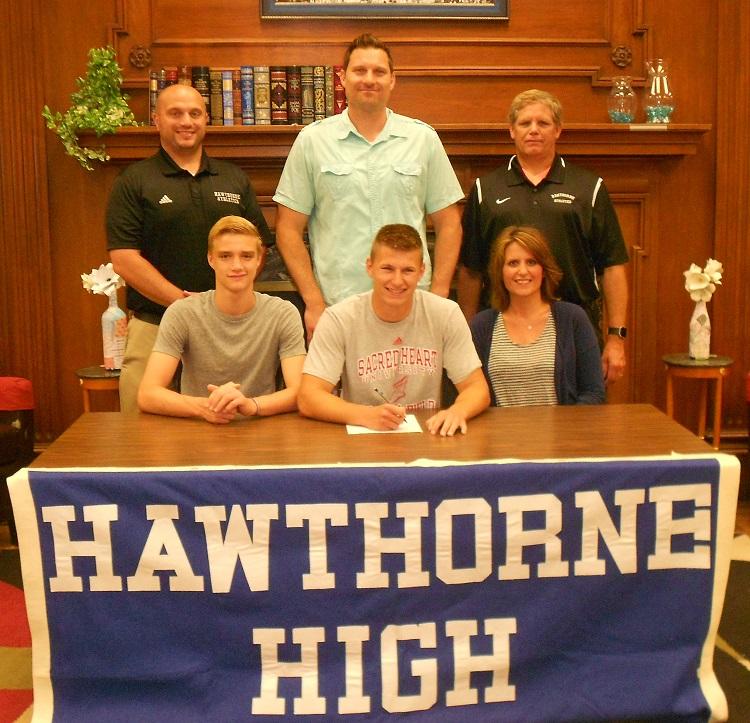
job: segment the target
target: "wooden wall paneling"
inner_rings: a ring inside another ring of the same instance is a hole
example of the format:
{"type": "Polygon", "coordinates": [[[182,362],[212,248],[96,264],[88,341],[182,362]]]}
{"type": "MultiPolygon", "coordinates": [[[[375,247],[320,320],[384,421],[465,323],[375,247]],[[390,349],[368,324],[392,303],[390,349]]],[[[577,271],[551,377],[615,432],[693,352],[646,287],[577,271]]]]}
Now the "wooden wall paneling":
{"type": "MultiPolygon", "coordinates": [[[[349,39],[365,29],[382,37],[394,50],[399,75],[394,107],[435,123],[466,190],[477,176],[497,166],[513,149],[502,117],[514,92],[533,86],[545,87],[560,95],[566,109],[566,127],[560,142],[561,153],[602,173],[613,195],[633,253],[631,284],[636,303],[637,339],[631,355],[631,376],[624,395],[663,406],[661,354],[683,346],[690,303],[681,287],[683,256],[709,256],[713,248],[714,180],[713,122],[724,118],[716,109],[714,93],[716,66],[715,13],[713,0],[574,0],[558,3],[513,3],[511,21],[446,21],[260,20],[257,0],[121,0],[89,7],[86,25],[73,16],[64,0],[45,1],[45,100],[63,107],[76,75],[83,73],[86,49],[112,40],[118,49],[133,107],[146,119],[148,68],[134,68],[127,58],[138,44],[152,51],[152,66],[199,62],[211,65],[269,62],[338,62],[349,39]],[[668,132],[635,133],[606,123],[606,99],[612,74],[625,72],[642,79],[643,60],[657,52],[672,59],[679,107],[668,132]],[[609,52],[618,43],[632,48],[632,64],[623,71],[612,63],[609,52]]],[[[66,424],[80,412],[80,397],[70,375],[99,356],[98,298],[85,295],[78,282],[80,272],[107,259],[102,223],[108,190],[123,165],[150,154],[159,141],[153,128],[128,130],[107,141],[114,161],[90,175],[80,170],[51,139],[46,152],[50,200],[49,233],[55,333],[61,338],[58,380],[62,396],[60,417],[66,424]]],[[[297,129],[278,127],[262,129],[210,128],[206,143],[210,154],[235,160],[249,173],[270,221],[275,217],[271,194],[297,129]]]]}
{"type": "Polygon", "coordinates": [[[48,228],[47,179],[45,164],[46,132],[40,115],[43,99],[41,72],[37,72],[37,47],[34,43],[19,42],[19,38],[36,38],[41,30],[40,0],[19,4],[3,3],[0,18],[0,98],[3,111],[0,123],[0,212],[3,230],[0,238],[0,308],[4,323],[0,327],[0,374],[30,378],[34,386],[35,400],[35,424],[38,438],[48,440],[53,429],[59,429],[60,407],[54,383],[57,364],[53,318],[52,271],[48,228]],[[20,103],[18,94],[22,86],[23,99],[20,103]]]}
{"type": "MultiPolygon", "coordinates": [[[[657,351],[659,358],[665,354],[676,352],[686,352],[688,347],[688,324],[694,305],[684,287],[684,272],[692,262],[703,263],[709,255],[713,224],[713,153],[710,144],[695,157],[684,158],[681,162],[669,161],[655,169],[658,176],[660,208],[656,219],[656,237],[659,241],[653,259],[656,271],[653,275],[654,312],[657,316],[657,351]]],[[[678,420],[695,429],[698,411],[696,385],[684,383],[676,392],[675,409],[678,420]]],[[[664,410],[665,377],[662,369],[658,378],[659,392],[658,405],[664,410]]]]}
{"type": "Polygon", "coordinates": [[[725,418],[727,425],[747,432],[747,409],[744,377],[750,369],[750,283],[750,153],[750,123],[750,3],[719,0],[718,4],[718,54],[715,66],[717,91],[716,98],[716,116],[722,120],[716,135],[716,219],[713,256],[724,264],[725,272],[722,284],[709,306],[712,323],[712,351],[730,354],[736,361],[725,387],[725,418]]]}
{"type": "MultiPolygon", "coordinates": [[[[595,104],[600,114],[598,120],[607,121],[604,100],[612,74],[624,72],[611,63],[611,49],[623,45],[632,51],[631,73],[642,80],[645,30],[641,22],[642,0],[579,0],[550,4],[542,13],[524,3],[513,9],[510,22],[352,20],[260,20],[258,3],[239,0],[187,3],[174,0],[119,0],[124,4],[122,30],[113,36],[125,69],[125,86],[132,90],[139,117],[145,118],[147,107],[145,95],[149,68],[136,69],[126,62],[134,47],[149,48],[152,66],[199,63],[222,66],[242,64],[339,63],[348,39],[365,30],[376,33],[393,47],[399,80],[392,107],[408,115],[417,115],[432,123],[467,121],[467,112],[476,121],[493,122],[503,115],[508,102],[519,90],[536,85],[564,86],[564,79],[573,78],[577,91],[564,87],[572,108],[583,110],[591,101],[591,86],[599,88],[595,104]],[[459,102],[448,107],[423,104],[423,97],[433,101],[435,83],[448,85],[438,90],[437,97],[459,102]],[[486,106],[487,93],[499,97],[498,108],[486,106]]],[[[596,120],[584,113],[580,119],[596,120]]]]}
{"type": "MultiPolygon", "coordinates": [[[[50,380],[58,397],[58,419],[50,433],[55,436],[68,426],[82,411],[81,391],[74,371],[78,368],[102,362],[101,315],[106,305],[105,297],[87,294],[81,285],[80,274],[108,261],[103,226],[104,211],[108,190],[117,171],[116,167],[95,163],[95,171],[87,171],[65,153],[60,141],[49,131],[44,131],[46,139],[46,172],[48,179],[49,234],[50,244],[48,255],[52,270],[52,301],[47,310],[53,322],[57,367],[50,380]]],[[[111,29],[121,23],[122,2],[90,3],[85,6],[85,23],[78,12],[71,12],[71,4],[63,0],[44,0],[43,21],[39,36],[44,58],[44,102],[63,112],[70,104],[70,94],[75,88],[75,78],[85,74],[89,48],[105,46],[111,38],[111,29]]],[[[101,141],[92,136],[84,141],[84,145],[100,145],[101,141]]],[[[36,115],[41,107],[39,102],[33,110],[36,115]]],[[[97,406],[101,395],[95,395],[97,406]]]]}

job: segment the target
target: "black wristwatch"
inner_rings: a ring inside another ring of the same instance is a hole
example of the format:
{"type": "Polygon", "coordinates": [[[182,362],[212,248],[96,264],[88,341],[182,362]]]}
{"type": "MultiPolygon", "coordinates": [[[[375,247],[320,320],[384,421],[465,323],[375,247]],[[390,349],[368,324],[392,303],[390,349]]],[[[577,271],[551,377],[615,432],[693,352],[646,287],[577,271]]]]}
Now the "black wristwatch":
{"type": "Polygon", "coordinates": [[[614,335],[619,337],[624,340],[627,336],[627,327],[608,327],[607,331],[607,335],[614,335]]]}

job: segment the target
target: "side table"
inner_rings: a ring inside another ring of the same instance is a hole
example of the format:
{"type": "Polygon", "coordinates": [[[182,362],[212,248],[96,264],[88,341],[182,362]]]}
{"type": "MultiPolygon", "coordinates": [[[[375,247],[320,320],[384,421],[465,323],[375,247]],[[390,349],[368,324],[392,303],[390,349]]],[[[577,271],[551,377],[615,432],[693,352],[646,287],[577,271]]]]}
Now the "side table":
{"type": "Polygon", "coordinates": [[[82,391],[84,412],[91,412],[90,395],[91,392],[100,391],[113,391],[117,392],[119,388],[119,383],[120,369],[110,370],[98,365],[78,369],[76,371],[82,391]]]}
{"type": "Polygon", "coordinates": [[[701,381],[699,408],[698,437],[705,438],[708,394],[708,384],[712,379],[715,383],[713,412],[713,448],[718,450],[720,445],[723,385],[723,378],[729,374],[729,368],[733,363],[733,359],[725,356],[711,355],[708,359],[700,360],[693,359],[687,353],[667,354],[662,357],[667,374],[666,397],[666,412],[669,417],[674,418],[674,397],[673,382],[674,378],[697,379],[701,381]]]}

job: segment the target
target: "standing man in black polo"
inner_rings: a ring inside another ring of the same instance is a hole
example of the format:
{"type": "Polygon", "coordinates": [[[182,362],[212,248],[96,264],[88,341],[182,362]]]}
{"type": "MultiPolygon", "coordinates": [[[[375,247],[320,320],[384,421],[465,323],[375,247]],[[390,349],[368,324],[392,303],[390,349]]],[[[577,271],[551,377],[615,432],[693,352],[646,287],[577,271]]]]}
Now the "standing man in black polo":
{"type": "Polygon", "coordinates": [[[232,163],[209,158],[203,149],[207,120],[206,104],[199,92],[190,86],[174,85],[164,89],[158,97],[154,118],[162,147],[154,156],[131,165],[116,180],[109,200],[106,223],[109,253],[115,270],[127,283],[127,304],[132,313],[120,381],[121,411],[137,411],[137,390],[158,331],[158,325],[166,307],[185,296],[214,288],[214,275],[207,261],[205,250],[209,230],[219,218],[230,215],[243,216],[257,227],[266,246],[272,243],[270,232],[245,172],[232,163]]]}
{"type": "Polygon", "coordinates": [[[469,195],[463,216],[463,243],[458,281],[458,301],[468,320],[486,304],[487,271],[492,245],[504,228],[515,225],[532,225],[544,233],[564,275],[558,291],[562,299],[582,306],[600,335],[603,298],[608,324],[606,341],[602,340],[602,367],[606,383],[612,383],[623,376],[626,362],[625,346],[628,288],[625,266],[628,254],[614,208],[601,178],[568,162],[556,153],[556,142],[562,132],[562,108],[558,99],[545,91],[528,90],[515,97],[509,111],[510,134],[517,152],[506,165],[477,180],[469,195]]]}

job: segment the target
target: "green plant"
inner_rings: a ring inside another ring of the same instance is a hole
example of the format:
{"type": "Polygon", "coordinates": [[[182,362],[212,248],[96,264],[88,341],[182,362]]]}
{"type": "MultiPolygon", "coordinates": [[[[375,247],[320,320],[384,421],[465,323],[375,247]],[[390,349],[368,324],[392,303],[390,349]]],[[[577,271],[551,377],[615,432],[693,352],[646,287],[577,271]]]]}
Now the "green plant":
{"type": "Polygon", "coordinates": [[[77,89],[71,96],[71,107],[63,114],[51,111],[46,104],[42,112],[48,128],[57,133],[69,155],[76,159],[86,170],[93,170],[90,160],[108,161],[109,157],[103,144],[98,150],[82,147],[79,143],[78,133],[86,129],[95,132],[97,137],[114,132],[118,127],[138,125],[126,101],[128,96],[121,94],[122,74],[117,62],[114,49],[110,46],[104,48],[93,48],[89,51],[86,77],[76,79],[77,89]]]}

